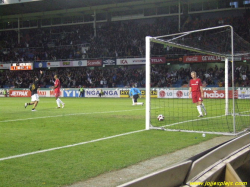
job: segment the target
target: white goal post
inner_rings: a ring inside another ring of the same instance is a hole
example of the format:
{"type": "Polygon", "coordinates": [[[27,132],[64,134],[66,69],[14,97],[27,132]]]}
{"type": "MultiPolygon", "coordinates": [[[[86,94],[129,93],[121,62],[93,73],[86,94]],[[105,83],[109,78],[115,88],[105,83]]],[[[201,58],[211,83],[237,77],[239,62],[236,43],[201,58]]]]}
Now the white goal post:
{"type": "Polygon", "coordinates": [[[146,89],[146,122],[145,126],[146,130],[153,129],[164,129],[159,127],[155,128],[151,123],[151,99],[150,95],[151,87],[151,63],[150,59],[151,57],[151,53],[152,43],[155,43],[165,45],[176,48],[184,49],[190,51],[203,54],[210,55],[219,56],[225,58],[225,115],[232,115],[233,119],[233,132],[228,134],[236,134],[235,123],[236,123],[235,118],[235,114],[234,81],[234,71],[232,71],[232,90],[233,95],[232,100],[233,100],[232,105],[232,109],[233,110],[229,111],[229,90],[228,86],[229,82],[228,83],[229,76],[227,71],[229,66],[228,63],[231,62],[232,67],[234,67],[234,57],[239,56],[245,55],[248,53],[234,53],[234,34],[233,27],[229,25],[222,25],[224,26],[213,27],[204,29],[196,30],[185,32],[172,34],[168,35],[152,37],[153,36],[148,36],[145,38],[146,42],[146,85],[145,83],[146,89]],[[222,29],[224,28],[230,30],[231,34],[230,41],[230,49],[231,49],[230,53],[222,53],[217,51],[202,49],[198,47],[194,46],[186,45],[182,43],[174,42],[177,40],[181,41],[179,40],[183,37],[187,36],[191,34],[198,34],[205,31],[209,31],[217,29],[222,29]]]}

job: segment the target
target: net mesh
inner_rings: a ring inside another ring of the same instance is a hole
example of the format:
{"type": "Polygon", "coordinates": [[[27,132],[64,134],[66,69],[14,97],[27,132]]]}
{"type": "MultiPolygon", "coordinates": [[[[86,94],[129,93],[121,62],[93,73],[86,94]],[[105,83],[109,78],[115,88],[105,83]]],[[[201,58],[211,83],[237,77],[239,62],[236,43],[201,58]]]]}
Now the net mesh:
{"type": "MultiPolygon", "coordinates": [[[[159,40],[158,41],[158,42],[191,51],[207,54],[217,55],[221,56],[230,57],[231,55],[231,31],[230,27],[222,27],[224,28],[219,28],[212,30],[202,30],[198,32],[189,32],[176,35],[172,36],[165,36],[153,37],[159,40]]],[[[249,51],[250,47],[250,43],[245,40],[237,34],[238,33],[233,32],[233,42],[234,56],[238,56],[247,55],[250,53],[249,51]]]]}
{"type": "MultiPolygon", "coordinates": [[[[248,56],[250,49],[250,44],[234,32],[232,41],[232,36],[231,27],[227,26],[226,27],[210,28],[197,31],[193,31],[177,34],[154,37],[151,38],[151,57],[161,47],[170,47],[167,52],[179,53],[182,52],[186,55],[190,55],[190,51],[194,54],[206,54],[229,58],[229,65],[224,72],[228,71],[229,90],[226,86],[222,87],[204,88],[204,97],[203,101],[206,111],[202,110],[204,117],[200,118],[196,105],[192,103],[192,99],[189,99],[188,92],[188,88],[153,88],[151,89],[157,90],[158,96],[150,100],[150,120],[151,128],[164,128],[165,130],[176,131],[201,132],[220,134],[232,134],[246,130],[250,127],[250,112],[249,108],[250,100],[250,90],[241,91],[242,89],[234,86],[235,82],[234,78],[235,68],[239,62],[232,63],[230,59],[233,53],[234,61],[237,61],[237,57],[242,56],[248,56]],[[157,117],[161,114],[166,118],[160,122],[157,117]],[[226,101],[226,89],[228,89],[228,98],[226,101]],[[231,46],[233,40],[233,48],[231,46]]],[[[197,71],[194,66],[190,66],[189,73],[194,70],[197,71]]],[[[200,66],[205,67],[207,66],[206,61],[200,66]]],[[[150,80],[154,79],[153,72],[150,80]]],[[[225,82],[225,76],[223,81],[225,82]]]]}

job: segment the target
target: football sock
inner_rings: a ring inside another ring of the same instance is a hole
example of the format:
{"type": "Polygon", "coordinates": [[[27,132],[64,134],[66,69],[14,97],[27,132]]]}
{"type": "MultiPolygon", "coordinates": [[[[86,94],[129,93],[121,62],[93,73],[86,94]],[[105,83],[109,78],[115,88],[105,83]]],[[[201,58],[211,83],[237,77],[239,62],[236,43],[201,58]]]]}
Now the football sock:
{"type": "Polygon", "coordinates": [[[206,114],[206,109],[203,103],[202,104],[201,106],[203,110],[206,114]]]}
{"type": "Polygon", "coordinates": [[[199,105],[198,104],[197,109],[200,115],[203,115],[201,109],[201,105],[199,105]]]}
{"type": "Polygon", "coordinates": [[[60,107],[60,102],[57,98],[56,102],[58,107],[60,107]]]}
{"type": "Polygon", "coordinates": [[[64,104],[60,99],[61,98],[56,99],[59,100],[59,103],[64,104]]]}

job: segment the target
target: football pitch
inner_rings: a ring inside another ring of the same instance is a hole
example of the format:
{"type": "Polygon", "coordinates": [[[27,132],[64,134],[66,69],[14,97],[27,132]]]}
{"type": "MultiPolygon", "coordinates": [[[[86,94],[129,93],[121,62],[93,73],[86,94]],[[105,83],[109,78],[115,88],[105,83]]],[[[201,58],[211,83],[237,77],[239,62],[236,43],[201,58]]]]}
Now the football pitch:
{"type": "MultiPolygon", "coordinates": [[[[197,133],[172,132],[157,130],[145,130],[145,106],[132,106],[132,101],[128,98],[61,98],[65,104],[65,108],[61,109],[56,109],[56,105],[55,98],[40,98],[36,113],[31,111],[31,106],[24,108],[24,102],[30,102],[30,98],[0,98],[0,138],[0,187],[23,187],[46,186],[50,187],[68,185],[79,181],[83,181],[107,172],[118,170],[154,157],[170,153],[175,151],[207,140],[217,136],[209,134],[205,137],[197,133]]],[[[143,98],[138,101],[146,103],[143,98]]]]}

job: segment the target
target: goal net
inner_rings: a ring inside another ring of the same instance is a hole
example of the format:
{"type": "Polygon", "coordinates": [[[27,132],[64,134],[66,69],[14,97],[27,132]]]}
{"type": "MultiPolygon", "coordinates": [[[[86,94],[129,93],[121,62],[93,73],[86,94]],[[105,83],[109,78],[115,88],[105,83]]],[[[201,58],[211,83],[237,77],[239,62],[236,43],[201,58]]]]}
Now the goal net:
{"type": "Polygon", "coordinates": [[[250,44],[234,32],[232,26],[227,25],[186,32],[154,37],[146,36],[146,129],[161,129],[171,131],[195,132],[206,133],[230,135],[236,135],[245,131],[250,128],[250,91],[248,87],[245,87],[248,83],[247,79],[242,78],[248,69],[247,63],[243,64],[244,59],[247,59],[250,52],[250,44]],[[162,75],[161,71],[162,67],[152,66],[149,59],[158,53],[156,52],[166,50],[166,54],[171,53],[172,55],[181,53],[185,54],[185,61],[188,67],[176,69],[169,65],[169,71],[175,72],[172,76],[166,75],[162,75]],[[204,94],[203,101],[206,111],[202,108],[203,117],[198,117],[199,115],[196,104],[194,104],[189,96],[189,86],[184,82],[188,83],[191,78],[190,71],[195,71],[197,75],[203,82],[203,86],[204,94]],[[157,98],[151,98],[149,93],[153,90],[157,90],[157,98]],[[164,87],[154,84],[156,79],[162,81],[164,87]],[[165,120],[159,121],[157,117],[162,114],[165,120]],[[211,61],[218,62],[215,67],[211,67],[211,61]],[[205,55],[206,59],[197,60],[201,55],[205,55]],[[180,83],[175,87],[170,87],[175,83],[180,83]],[[169,79],[171,79],[169,84],[165,84],[169,79]],[[213,59],[208,62],[208,58],[213,59]],[[209,80],[209,85],[206,84],[209,80]]]}

